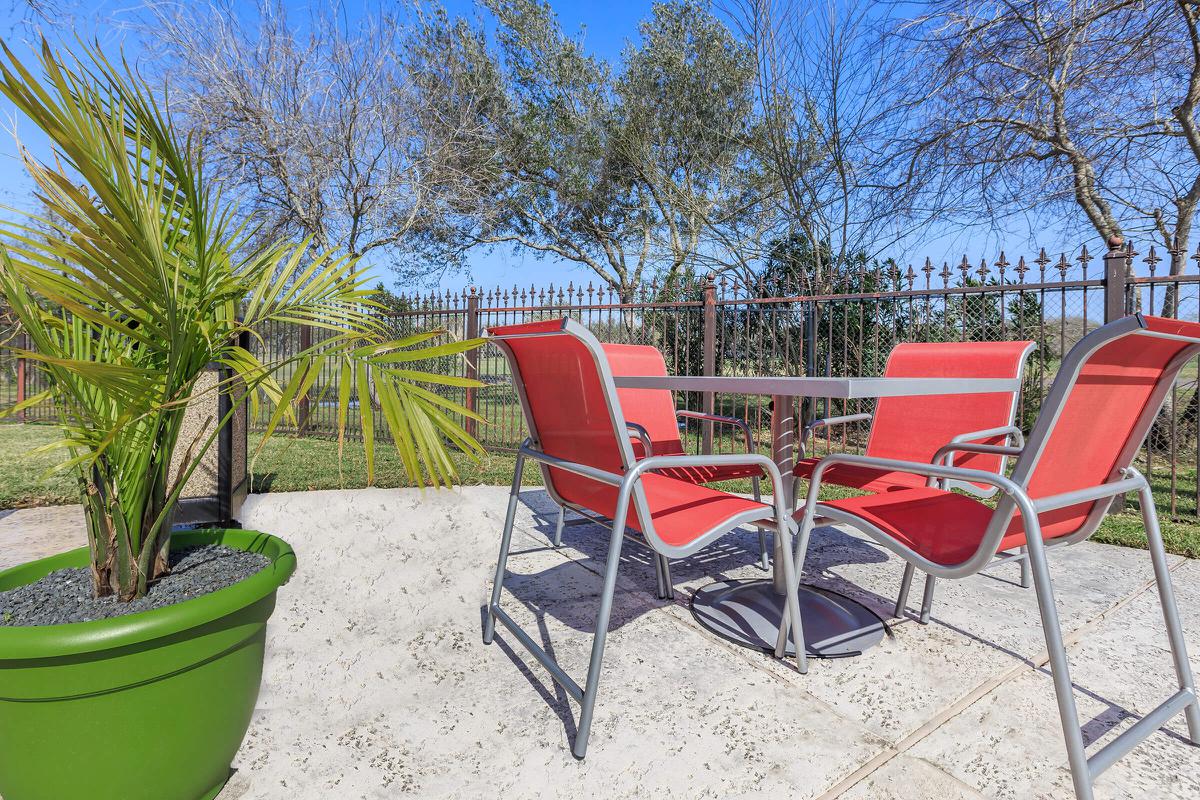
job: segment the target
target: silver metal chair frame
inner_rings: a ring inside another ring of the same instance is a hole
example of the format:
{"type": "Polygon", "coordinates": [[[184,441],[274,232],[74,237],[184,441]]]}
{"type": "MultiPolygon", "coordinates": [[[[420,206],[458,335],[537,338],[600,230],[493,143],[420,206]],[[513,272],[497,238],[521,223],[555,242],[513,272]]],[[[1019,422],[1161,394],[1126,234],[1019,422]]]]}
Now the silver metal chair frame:
{"type": "MultiPolygon", "coordinates": [[[[789,548],[793,523],[783,503],[782,477],[776,464],[764,455],[649,456],[637,462],[629,440],[613,378],[598,340],[584,327],[568,319],[561,330],[526,336],[572,335],[584,345],[594,360],[621,457],[623,474],[612,473],[587,465],[559,459],[542,451],[517,360],[505,340],[519,337],[490,337],[507,357],[530,434],[518,453],[494,579],[483,630],[483,643],[492,643],[497,619],[548,671],[554,680],[581,706],[573,752],[578,759],[585,757],[597,694],[622,545],[631,505],[641,523],[646,543],[661,557],[687,557],[738,526],[751,523],[772,527],[789,548]],[[499,605],[526,458],[539,463],[546,489],[560,507],[580,508],[558,495],[550,469],[560,469],[619,488],[611,525],[607,557],[586,682],[582,688],[499,605]],[[762,509],[748,511],[724,521],[684,546],[673,546],[663,541],[655,531],[642,480],[645,473],[659,469],[747,464],[761,466],[772,480],[774,495],[773,512],[762,509]]],[[[798,581],[791,559],[785,560],[785,578],[789,591],[787,618],[800,672],[808,671],[797,597],[798,581]]],[[[784,651],[781,645],[775,654],[782,659],[784,651]]]]}
{"type": "Polygon", "coordinates": [[[1027,555],[1037,598],[1075,792],[1078,800],[1092,800],[1094,779],[1177,713],[1185,713],[1191,743],[1200,745],[1200,709],[1150,485],[1137,470],[1129,466],[1159,411],[1171,381],[1163,381],[1149,401],[1117,462],[1126,466],[1116,469],[1105,484],[1038,499],[1031,498],[1025,490],[1083,365],[1094,351],[1116,338],[1132,333],[1192,342],[1194,346],[1184,349],[1169,368],[1195,357],[1200,350],[1200,341],[1145,330],[1138,315],[1114,322],[1089,334],[1067,354],[1025,446],[1020,451],[1012,477],[940,463],[928,464],[835,454],[821,460],[812,476],[800,528],[796,572],[802,569],[804,546],[818,517],[850,525],[933,577],[960,578],[975,574],[992,563],[1014,513],[1020,512],[1026,531],[1027,555]],[[1046,555],[1047,547],[1077,543],[1093,534],[1107,512],[1108,504],[1096,502],[1079,532],[1047,542],[1041,536],[1039,514],[1056,509],[1113,497],[1130,492],[1138,492],[1179,690],[1089,758],[1085,750],[1046,555]],[[937,480],[963,480],[990,484],[1002,495],[975,553],[959,564],[946,565],[930,561],[860,518],[818,501],[822,473],[836,463],[901,470],[937,480]]]}

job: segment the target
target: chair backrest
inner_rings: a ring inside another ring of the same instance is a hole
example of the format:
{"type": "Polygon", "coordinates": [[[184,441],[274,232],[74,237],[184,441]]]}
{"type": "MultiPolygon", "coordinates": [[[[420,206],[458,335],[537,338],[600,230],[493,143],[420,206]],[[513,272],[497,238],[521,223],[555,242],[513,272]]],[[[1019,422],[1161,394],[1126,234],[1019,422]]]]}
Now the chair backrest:
{"type": "MultiPolygon", "coordinates": [[[[653,455],[676,455],[684,453],[673,396],[667,389],[619,388],[617,392],[626,420],[637,423],[645,428],[651,440],[653,455]]],[[[602,346],[614,376],[668,376],[667,367],[662,353],[656,347],[645,345],[603,344],[602,346]]],[[[635,441],[633,447],[636,456],[643,457],[641,442],[635,441]]]]}
{"type": "MultiPolygon", "coordinates": [[[[880,398],[877,402],[865,454],[870,456],[928,463],[939,449],[958,435],[1012,424],[1020,393],[1013,392],[880,398]]],[[[1006,342],[966,342],[900,343],[891,351],[884,373],[888,377],[987,378],[1020,378],[1027,358],[1037,345],[1029,341],[1006,342]]],[[[955,466],[998,472],[1005,466],[1003,456],[988,454],[955,454],[955,466]]],[[[991,444],[1006,444],[1003,436],[980,441],[991,444]]]]}
{"type": "MultiPolygon", "coordinates": [[[[1064,359],[1027,442],[1026,451],[1017,459],[1012,476],[1035,499],[1097,486],[1120,477],[1120,470],[1130,466],[1183,366],[1200,352],[1200,324],[1133,314],[1097,329],[1078,342],[1064,359]]],[[[1040,516],[1043,538],[1086,538],[1097,528],[1112,500],[1106,499],[1046,512],[1040,516]]],[[[1010,532],[1022,525],[1019,519],[1012,521],[1010,532]]]]}
{"type": "MultiPolygon", "coordinates": [[[[545,454],[619,475],[635,462],[612,375],[600,343],[582,325],[569,319],[550,320],[488,328],[489,337],[506,355],[533,442],[545,454]]],[[[612,517],[616,502],[617,488],[588,477],[543,465],[542,470],[547,488],[555,499],[612,517]]],[[[645,508],[640,490],[634,490],[634,511],[645,508]]]]}

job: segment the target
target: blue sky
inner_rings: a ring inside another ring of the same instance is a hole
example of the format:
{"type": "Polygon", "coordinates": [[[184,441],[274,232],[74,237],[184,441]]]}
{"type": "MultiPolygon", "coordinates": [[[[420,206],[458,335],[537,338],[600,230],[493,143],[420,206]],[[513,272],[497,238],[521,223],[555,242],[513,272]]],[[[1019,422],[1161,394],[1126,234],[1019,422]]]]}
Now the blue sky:
{"type": "MultiPolygon", "coordinates": [[[[1054,251],[1078,249],[1078,237],[1066,238],[1059,230],[1017,220],[1002,231],[968,230],[936,224],[899,244],[892,255],[919,268],[927,255],[939,264],[944,260],[954,265],[966,254],[976,264],[981,256],[993,261],[1002,246],[1013,263],[1019,254],[1033,255],[1035,244],[1054,251]]],[[[552,4],[565,31],[580,34],[589,53],[615,61],[626,43],[638,37],[638,22],[649,13],[650,0],[610,0],[603,2],[560,0],[552,4]]],[[[487,286],[520,284],[524,285],[589,281],[595,277],[585,268],[553,258],[540,259],[519,250],[499,249],[472,253],[469,266],[470,274],[450,273],[440,279],[440,288],[456,289],[469,284],[487,286]]],[[[73,29],[84,38],[98,37],[107,51],[121,47],[135,60],[140,52],[135,34],[124,24],[136,4],[107,2],[72,4],[67,0],[65,7],[72,10],[73,29]]],[[[12,104],[0,100],[0,187],[0,203],[21,208],[29,203],[30,184],[17,157],[17,149],[9,130],[14,124],[12,104]]],[[[20,17],[23,4],[15,0],[0,12],[0,32],[22,60],[33,57],[26,44],[32,37],[20,17]]],[[[28,121],[15,120],[15,132],[36,155],[47,152],[47,144],[28,121]]],[[[395,275],[380,264],[373,269],[386,284],[401,291],[415,286],[394,286],[395,275]]],[[[451,13],[473,13],[471,0],[446,0],[451,13]]],[[[1102,244],[1098,238],[1087,243],[1093,253],[1103,252],[1102,244]]],[[[346,4],[350,9],[366,7],[352,0],[346,4]]],[[[295,1],[289,3],[300,12],[306,5],[295,1]]]]}

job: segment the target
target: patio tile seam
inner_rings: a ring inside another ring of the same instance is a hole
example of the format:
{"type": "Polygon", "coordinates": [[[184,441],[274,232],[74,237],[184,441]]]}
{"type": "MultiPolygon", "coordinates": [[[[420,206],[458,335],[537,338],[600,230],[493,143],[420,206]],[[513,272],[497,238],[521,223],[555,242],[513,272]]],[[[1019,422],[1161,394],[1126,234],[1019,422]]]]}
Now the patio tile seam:
{"type": "MultiPolygon", "coordinates": [[[[871,759],[822,795],[816,800],[834,800],[897,757],[911,749],[948,722],[1007,683],[1029,672],[1041,670],[1049,661],[1048,651],[1043,649],[1026,661],[1022,660],[1000,674],[982,683],[945,708],[923,725],[871,759]]],[[[1156,581],[1152,577],[1107,608],[1087,620],[1075,630],[1064,636],[1064,648],[1069,649],[1081,641],[1084,636],[1097,628],[1111,616],[1154,587],[1156,581]]],[[[1172,573],[1190,561],[1185,557],[1176,557],[1177,561],[1167,567],[1172,573]]]]}

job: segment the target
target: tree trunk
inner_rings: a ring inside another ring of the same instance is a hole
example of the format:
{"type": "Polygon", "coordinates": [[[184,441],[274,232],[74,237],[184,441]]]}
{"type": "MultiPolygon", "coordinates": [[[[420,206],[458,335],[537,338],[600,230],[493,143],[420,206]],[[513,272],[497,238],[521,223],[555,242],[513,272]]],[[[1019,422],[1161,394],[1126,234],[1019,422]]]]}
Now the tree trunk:
{"type": "Polygon", "coordinates": [[[131,527],[114,486],[105,479],[102,468],[93,468],[90,480],[79,479],[86,502],[84,508],[90,555],[94,596],[101,597],[116,595],[123,603],[144,596],[150,584],[168,571],[166,556],[170,538],[169,519],[153,527],[165,498],[160,489],[156,491],[154,499],[145,510],[144,518],[131,527]]]}

